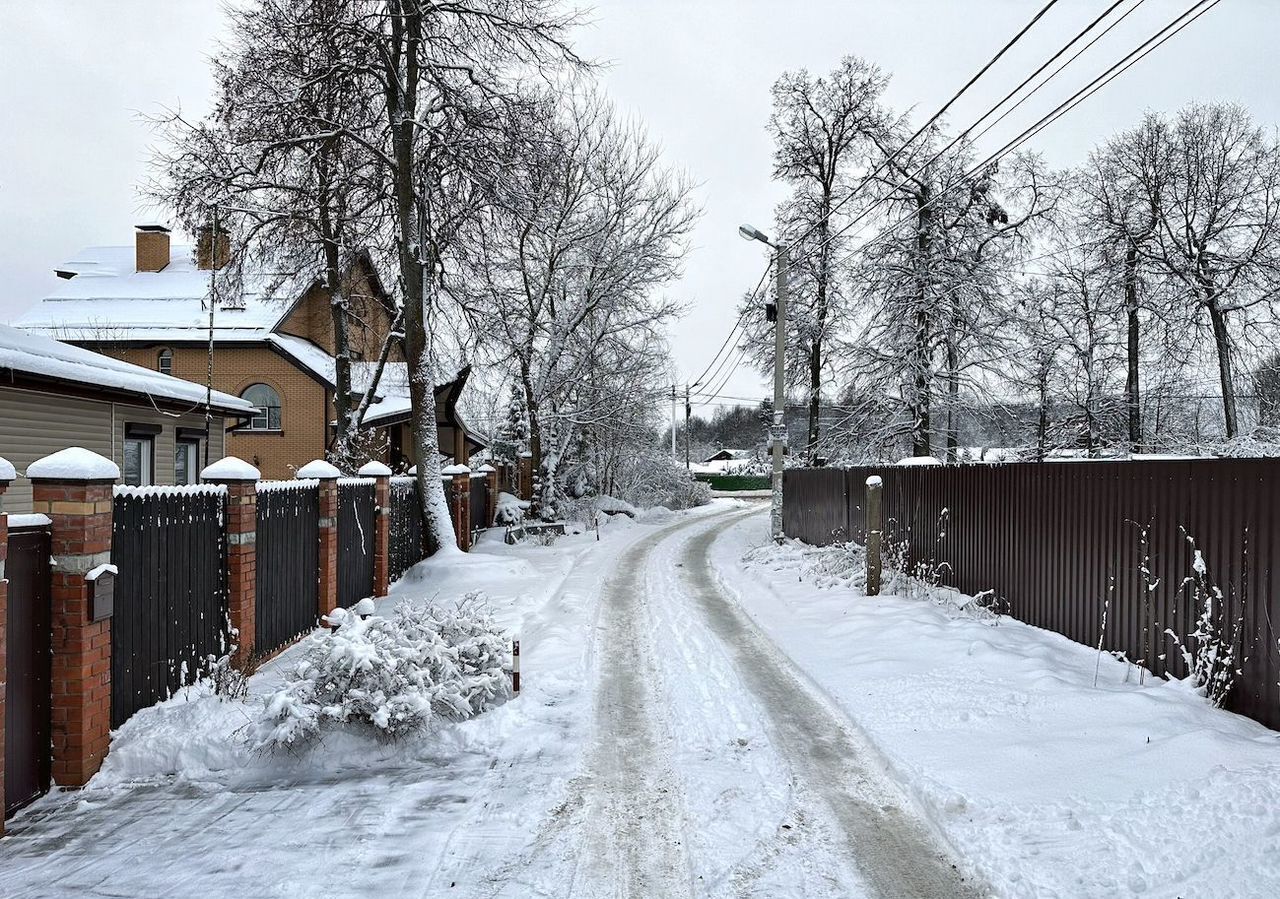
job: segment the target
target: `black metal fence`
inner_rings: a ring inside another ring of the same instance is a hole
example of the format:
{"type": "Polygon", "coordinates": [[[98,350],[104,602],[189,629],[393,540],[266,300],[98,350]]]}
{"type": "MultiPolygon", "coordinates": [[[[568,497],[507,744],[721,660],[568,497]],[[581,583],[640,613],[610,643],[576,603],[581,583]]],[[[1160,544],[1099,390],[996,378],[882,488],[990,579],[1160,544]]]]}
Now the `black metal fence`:
{"type": "Polygon", "coordinates": [[[256,653],[270,653],[288,644],[316,626],[318,617],[318,490],[313,484],[295,485],[287,483],[260,487],[257,496],[255,598],[256,653]]]}
{"type": "Polygon", "coordinates": [[[338,486],[338,596],[340,605],[347,609],[373,593],[376,511],[376,486],[373,480],[343,479],[338,486]]]}
{"type": "Polygon", "coordinates": [[[422,512],[415,481],[411,478],[392,478],[390,486],[389,560],[389,576],[392,581],[399,579],[408,569],[424,558],[424,530],[422,512]]]}
{"type": "Polygon", "coordinates": [[[136,711],[158,702],[195,680],[209,655],[220,655],[228,649],[228,594],[226,580],[225,491],[215,488],[189,488],[178,490],[121,491],[115,496],[111,559],[118,569],[112,625],[111,726],[119,727],[136,711]]]}
{"type": "Polygon", "coordinates": [[[882,476],[886,542],[903,550],[908,567],[923,563],[940,572],[943,581],[969,594],[991,589],[1019,619],[1086,644],[1119,651],[1159,674],[1185,675],[1185,664],[1165,630],[1188,637],[1200,613],[1188,584],[1196,549],[1201,550],[1213,582],[1224,592],[1220,624],[1230,632],[1239,621],[1238,657],[1245,659],[1227,707],[1280,729],[1280,470],[1280,460],[1223,460],[1033,463],[998,465],[791,470],[784,474],[784,531],[814,545],[865,537],[865,479],[873,474],[882,476]]]}

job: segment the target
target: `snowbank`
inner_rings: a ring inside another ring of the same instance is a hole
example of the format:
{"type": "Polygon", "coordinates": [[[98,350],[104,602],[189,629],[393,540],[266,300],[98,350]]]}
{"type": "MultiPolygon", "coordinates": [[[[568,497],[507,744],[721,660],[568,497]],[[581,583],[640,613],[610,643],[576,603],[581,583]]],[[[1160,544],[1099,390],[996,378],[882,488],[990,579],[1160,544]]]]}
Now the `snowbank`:
{"type": "Polygon", "coordinates": [[[793,542],[774,548],[767,540],[767,523],[756,518],[736,527],[718,541],[711,554],[721,579],[783,650],[869,735],[933,821],[1002,896],[1213,896],[1222,899],[1280,895],[1280,735],[1242,717],[1213,708],[1181,683],[1159,680],[1106,654],[1013,620],[977,613],[963,597],[939,594],[936,600],[860,596],[855,558],[845,579],[832,575],[841,549],[816,550],[793,542]]]}

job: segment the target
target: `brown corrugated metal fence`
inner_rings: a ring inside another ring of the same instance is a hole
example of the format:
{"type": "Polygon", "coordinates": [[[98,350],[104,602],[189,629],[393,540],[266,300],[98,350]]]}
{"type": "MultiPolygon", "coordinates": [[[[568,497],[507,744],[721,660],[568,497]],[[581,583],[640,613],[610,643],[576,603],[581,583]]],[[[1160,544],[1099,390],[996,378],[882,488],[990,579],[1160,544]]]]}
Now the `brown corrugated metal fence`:
{"type": "Polygon", "coordinates": [[[1280,729],[1280,528],[1280,460],[1207,460],[1035,463],[996,465],[790,470],[785,473],[784,528],[787,534],[814,544],[865,539],[865,479],[874,473],[883,477],[886,541],[906,546],[908,565],[947,563],[941,581],[971,595],[990,589],[1016,618],[1088,645],[1098,645],[1105,602],[1109,601],[1103,648],[1120,651],[1159,674],[1184,675],[1184,664],[1166,629],[1185,636],[1195,629],[1197,613],[1185,581],[1192,573],[1193,550],[1185,537],[1193,537],[1207,562],[1211,579],[1225,594],[1225,622],[1241,620],[1242,673],[1226,706],[1280,729]],[[1155,590],[1148,589],[1142,573],[1144,529],[1155,590]]]}

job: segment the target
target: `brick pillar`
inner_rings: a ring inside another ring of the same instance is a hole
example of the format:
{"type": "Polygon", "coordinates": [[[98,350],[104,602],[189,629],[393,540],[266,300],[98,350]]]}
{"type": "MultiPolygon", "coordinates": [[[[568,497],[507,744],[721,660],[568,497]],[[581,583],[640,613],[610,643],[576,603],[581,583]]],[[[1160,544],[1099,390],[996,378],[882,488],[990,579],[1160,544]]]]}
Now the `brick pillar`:
{"type": "Polygon", "coordinates": [[[233,664],[238,667],[253,656],[256,642],[256,566],[257,482],[260,476],[258,469],[234,456],[228,456],[206,467],[202,472],[202,478],[208,483],[225,485],[227,490],[227,576],[230,626],[237,632],[237,649],[233,657],[233,664]]]}
{"type": "Polygon", "coordinates": [[[5,734],[7,671],[6,641],[7,603],[7,583],[5,565],[7,558],[7,516],[3,509],[3,495],[16,475],[14,468],[6,459],[0,456],[0,835],[3,835],[3,804],[5,792],[5,734]]]}
{"type": "Polygon", "coordinates": [[[381,462],[373,461],[361,467],[358,472],[359,477],[374,477],[376,496],[374,573],[373,596],[386,596],[389,590],[389,577],[390,485],[391,469],[381,462]]]}
{"type": "Polygon", "coordinates": [[[62,787],[81,787],[97,772],[109,748],[111,689],[111,619],[91,621],[89,571],[110,562],[112,531],[112,484],[119,476],[119,468],[107,458],[74,446],[32,463],[27,470],[33,489],[33,510],[51,518],[51,550],[54,562],[51,578],[52,630],[52,716],[53,780],[62,787]]]}
{"type": "Polygon", "coordinates": [[[319,508],[318,589],[318,615],[322,617],[339,606],[337,566],[338,552],[338,479],[341,473],[336,467],[322,460],[316,460],[297,470],[297,479],[318,479],[319,508]]]}
{"type": "Polygon", "coordinates": [[[472,510],[472,516],[481,523],[482,527],[488,528],[493,526],[496,513],[497,498],[499,490],[498,483],[498,472],[492,465],[486,464],[479,467],[475,472],[486,479],[486,504],[484,510],[472,510]]]}

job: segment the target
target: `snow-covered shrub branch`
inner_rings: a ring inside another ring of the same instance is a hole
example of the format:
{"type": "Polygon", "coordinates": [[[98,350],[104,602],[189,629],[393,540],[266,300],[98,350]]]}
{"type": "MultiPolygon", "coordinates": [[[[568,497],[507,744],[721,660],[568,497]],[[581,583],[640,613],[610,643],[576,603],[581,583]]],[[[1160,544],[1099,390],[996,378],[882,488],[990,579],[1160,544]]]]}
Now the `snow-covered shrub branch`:
{"type": "Polygon", "coordinates": [[[461,720],[483,711],[509,694],[506,670],[510,663],[508,641],[485,608],[480,594],[470,593],[452,608],[403,601],[388,618],[336,610],[328,618],[337,628],[311,636],[292,680],[268,698],[263,715],[255,729],[255,740],[260,749],[308,744],[330,727],[356,727],[386,738],[404,736],[440,720],[461,720]]]}
{"type": "Polygon", "coordinates": [[[1187,678],[1193,687],[1217,707],[1222,706],[1233,686],[1243,660],[1238,659],[1242,620],[1228,621],[1225,598],[1221,590],[1211,579],[1202,551],[1196,547],[1194,538],[1183,531],[1193,553],[1192,574],[1183,579],[1182,586],[1190,595],[1193,610],[1197,612],[1195,628],[1185,639],[1167,627],[1165,632],[1176,644],[1188,671],[1187,678]]]}

